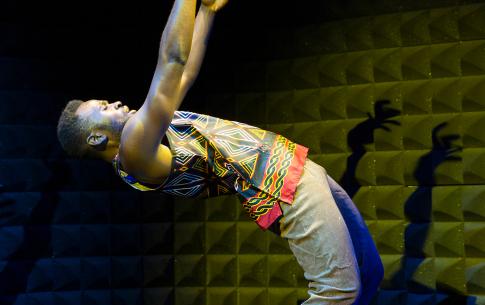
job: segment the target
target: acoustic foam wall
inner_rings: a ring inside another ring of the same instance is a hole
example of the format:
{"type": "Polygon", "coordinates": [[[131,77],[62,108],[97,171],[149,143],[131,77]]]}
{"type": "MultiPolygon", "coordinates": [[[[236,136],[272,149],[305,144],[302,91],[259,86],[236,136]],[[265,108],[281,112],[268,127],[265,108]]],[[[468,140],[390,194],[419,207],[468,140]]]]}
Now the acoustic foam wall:
{"type": "MultiPolygon", "coordinates": [[[[354,153],[349,137],[353,129],[377,115],[379,101],[389,101],[388,107],[398,112],[394,118],[400,125],[385,124],[390,130],[374,129],[353,174],[358,186],[353,198],[371,231],[385,265],[385,277],[373,304],[483,304],[485,300],[485,250],[482,236],[485,231],[485,141],[483,130],[485,122],[485,4],[453,5],[440,1],[408,7],[385,5],[379,8],[364,1],[354,1],[347,6],[333,2],[337,20],[293,28],[269,29],[266,34],[265,58],[246,62],[236,68],[232,92],[215,92],[208,97],[208,112],[222,106],[236,119],[280,133],[310,148],[310,158],[323,165],[333,178],[340,179],[349,170],[348,157],[354,153]]],[[[183,272],[176,271],[175,290],[186,297],[177,300],[179,304],[249,304],[295,304],[306,296],[306,284],[302,272],[285,243],[269,232],[262,233],[243,215],[237,202],[231,198],[217,198],[190,205],[175,204],[175,209],[187,210],[200,209],[198,217],[175,228],[175,243],[182,242],[175,250],[175,261],[183,272]],[[213,217],[211,210],[222,202],[227,216],[213,217]]]]}
{"type": "MultiPolygon", "coordinates": [[[[391,130],[374,129],[371,139],[357,143],[366,149],[351,173],[358,183],[353,185],[353,196],[373,235],[385,265],[385,280],[373,304],[393,304],[484,303],[485,246],[482,241],[485,219],[485,138],[483,134],[485,97],[484,84],[485,6],[477,1],[327,1],[319,13],[324,21],[297,27],[263,28],[265,39],[258,39],[260,54],[249,54],[247,61],[216,75],[207,67],[202,83],[212,92],[206,97],[208,113],[249,123],[281,133],[309,147],[312,159],[321,164],[338,180],[349,171],[348,157],[355,153],[346,141],[375,114],[379,100],[390,100],[389,107],[399,111],[399,126],[388,124],[391,130]],[[462,159],[444,161],[451,144],[463,146],[463,151],[450,154],[462,159]]],[[[245,215],[235,197],[223,197],[199,201],[172,199],[153,194],[139,194],[122,184],[110,169],[96,162],[67,159],[61,153],[54,136],[57,112],[71,92],[82,85],[90,98],[100,93],[108,74],[91,75],[87,83],[71,70],[82,71],[81,50],[75,63],[63,64],[72,53],[67,52],[58,60],[41,58],[51,51],[47,48],[35,59],[26,59],[22,50],[9,50],[24,37],[19,31],[6,31],[9,44],[2,44],[0,110],[0,209],[0,304],[295,304],[306,297],[306,283],[299,267],[284,241],[270,233],[261,232],[245,215]],[[22,53],[17,59],[10,57],[14,51],[22,53]]],[[[97,35],[96,24],[87,32],[101,45],[108,37],[114,47],[89,56],[97,57],[120,47],[117,43],[140,32],[114,29],[97,35]]],[[[95,10],[95,17],[103,17],[108,12],[124,15],[132,7],[103,6],[103,10],[95,10]]],[[[131,48],[133,58],[146,56],[146,51],[136,48],[144,42],[141,35],[140,43],[131,48]]],[[[120,90],[120,82],[108,84],[108,91],[120,90]]],[[[78,49],[79,34],[67,44],[78,49]]],[[[81,22],[80,14],[78,19],[64,18],[67,24],[81,22]]],[[[66,33],[62,30],[49,35],[60,39],[66,33]]],[[[99,60],[100,67],[120,66],[99,60]]],[[[135,62],[128,70],[135,72],[142,70],[135,62]]],[[[122,88],[133,86],[130,80],[124,80],[122,88]]],[[[40,45],[45,33],[33,39],[40,45]]],[[[184,103],[187,110],[197,110],[184,103]]]]}
{"type": "Polygon", "coordinates": [[[0,305],[66,304],[173,304],[173,202],[168,198],[155,194],[141,194],[130,189],[115,176],[109,165],[89,160],[82,161],[70,158],[63,154],[56,139],[55,128],[60,111],[70,98],[105,98],[111,101],[121,99],[136,108],[137,88],[144,87],[144,75],[150,78],[153,66],[146,58],[148,49],[156,52],[160,35],[164,11],[168,13],[171,3],[164,4],[152,10],[148,2],[135,6],[122,3],[85,1],[81,4],[26,1],[3,1],[0,16],[0,265],[0,305]],[[152,47],[150,35],[155,32],[152,47]],[[156,20],[156,26],[146,21],[156,20]],[[116,77],[122,74],[136,77],[116,77]]]}

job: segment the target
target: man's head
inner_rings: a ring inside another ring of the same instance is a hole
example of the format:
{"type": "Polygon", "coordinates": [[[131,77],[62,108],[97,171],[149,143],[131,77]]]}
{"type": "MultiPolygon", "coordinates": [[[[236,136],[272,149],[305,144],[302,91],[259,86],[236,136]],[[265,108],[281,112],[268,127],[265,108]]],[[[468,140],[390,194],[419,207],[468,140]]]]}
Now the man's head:
{"type": "Polygon", "coordinates": [[[103,154],[118,147],[122,131],[125,124],[128,120],[135,112],[135,110],[130,111],[127,106],[122,106],[121,102],[108,103],[106,100],[89,100],[85,102],[78,100],[71,100],[65,107],[60,116],[57,128],[57,135],[62,147],[69,155],[79,157],[87,156],[94,157],[99,157],[103,154]]]}

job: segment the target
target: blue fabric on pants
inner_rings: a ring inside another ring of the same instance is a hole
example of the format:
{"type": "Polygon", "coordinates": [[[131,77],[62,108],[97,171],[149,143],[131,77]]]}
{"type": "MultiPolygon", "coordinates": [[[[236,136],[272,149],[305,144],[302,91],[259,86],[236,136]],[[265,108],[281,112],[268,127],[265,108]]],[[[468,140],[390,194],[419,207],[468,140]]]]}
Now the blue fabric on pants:
{"type": "Polygon", "coordinates": [[[290,247],[300,265],[303,269],[305,278],[309,281],[309,298],[302,304],[309,305],[328,305],[332,304],[347,305],[364,305],[369,303],[377,289],[382,277],[382,265],[374,243],[364,222],[357,209],[345,191],[333,180],[326,173],[325,169],[307,158],[304,167],[304,171],[297,187],[294,202],[290,205],[281,203],[283,215],[279,223],[282,237],[287,239],[290,247]]]}
{"type": "Polygon", "coordinates": [[[344,189],[335,181],[327,175],[327,179],[334,199],[346,224],[350,234],[359,268],[361,280],[361,290],[359,296],[354,305],[364,305],[369,303],[377,290],[380,283],[383,277],[383,266],[378,252],[367,227],[358,210],[344,189]]]}

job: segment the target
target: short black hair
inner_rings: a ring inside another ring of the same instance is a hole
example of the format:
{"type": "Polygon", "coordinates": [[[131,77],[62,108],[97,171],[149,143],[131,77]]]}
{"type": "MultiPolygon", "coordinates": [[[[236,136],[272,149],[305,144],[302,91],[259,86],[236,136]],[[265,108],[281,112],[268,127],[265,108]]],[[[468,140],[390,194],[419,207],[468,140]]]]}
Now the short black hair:
{"type": "Polygon", "coordinates": [[[66,151],[68,155],[81,158],[85,156],[87,152],[86,139],[90,131],[88,122],[80,118],[76,113],[77,110],[84,101],[80,100],[70,100],[63,110],[60,116],[57,127],[57,136],[62,148],[66,151]]]}

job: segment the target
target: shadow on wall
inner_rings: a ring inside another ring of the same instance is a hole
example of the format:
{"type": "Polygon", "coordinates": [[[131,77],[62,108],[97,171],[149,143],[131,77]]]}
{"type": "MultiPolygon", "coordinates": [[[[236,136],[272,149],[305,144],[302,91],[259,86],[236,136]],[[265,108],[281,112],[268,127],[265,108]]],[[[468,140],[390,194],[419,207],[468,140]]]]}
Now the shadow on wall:
{"type": "Polygon", "coordinates": [[[390,125],[401,125],[397,120],[390,119],[400,114],[400,111],[389,107],[390,102],[381,100],[376,102],[374,107],[375,117],[368,113],[368,119],[360,123],[350,130],[347,137],[347,145],[351,148],[352,153],[347,160],[346,170],[339,182],[341,186],[345,189],[350,197],[353,198],[361,186],[356,177],[356,172],[358,164],[366,152],[365,146],[374,142],[374,130],[381,129],[391,132],[390,125]]]}
{"type": "MultiPolygon", "coordinates": [[[[42,259],[50,260],[52,255],[52,221],[59,202],[59,195],[57,191],[62,185],[62,181],[68,181],[69,171],[61,160],[44,161],[44,165],[50,173],[49,178],[43,186],[38,201],[28,213],[27,219],[23,220],[21,209],[25,209],[25,203],[15,201],[15,196],[20,193],[9,193],[0,189],[0,230],[4,230],[3,237],[10,235],[10,242],[3,240],[0,252],[0,304],[5,305],[30,303],[20,298],[24,293],[31,288],[43,290],[51,290],[52,282],[46,278],[52,269],[49,265],[41,274],[36,274],[33,270],[42,266],[42,259]],[[22,219],[23,223],[19,224],[18,219],[22,219]]],[[[15,186],[15,190],[26,188],[21,186],[15,186]]]]}
{"type": "MultiPolygon", "coordinates": [[[[404,204],[404,211],[409,223],[405,229],[404,240],[404,253],[399,270],[392,275],[389,289],[381,289],[381,294],[388,290],[395,290],[407,293],[407,301],[402,298],[402,294],[398,295],[399,300],[393,297],[382,297],[383,302],[377,300],[382,298],[374,297],[373,304],[385,304],[389,303],[396,304],[411,304],[471,305],[476,303],[476,297],[464,295],[449,287],[439,287],[433,288],[427,287],[412,280],[412,277],[420,265],[425,259],[424,247],[431,225],[432,187],[436,185],[434,174],[437,167],[444,162],[451,162],[461,160],[455,153],[461,151],[461,147],[456,146],[453,142],[459,139],[459,135],[438,135],[445,126],[446,122],[433,127],[432,138],[432,150],[420,158],[414,172],[414,176],[417,182],[417,189],[404,204]]],[[[339,182],[352,198],[356,194],[361,186],[356,176],[357,165],[366,152],[365,146],[374,142],[374,130],[381,129],[391,132],[391,125],[401,125],[398,121],[392,118],[400,114],[399,110],[389,107],[390,101],[377,101],[375,105],[375,116],[368,115],[368,119],[358,124],[349,132],[347,142],[353,153],[348,157],[346,170],[339,182]]]]}

